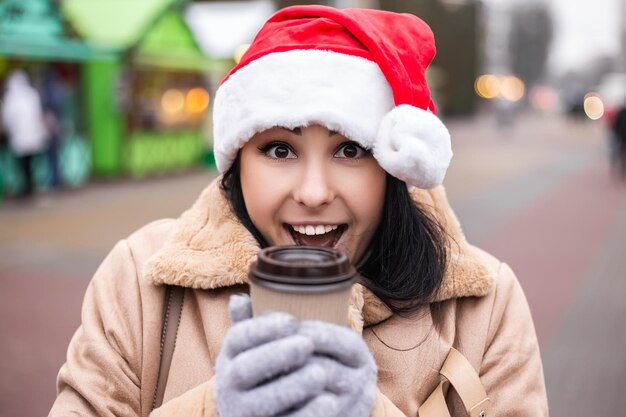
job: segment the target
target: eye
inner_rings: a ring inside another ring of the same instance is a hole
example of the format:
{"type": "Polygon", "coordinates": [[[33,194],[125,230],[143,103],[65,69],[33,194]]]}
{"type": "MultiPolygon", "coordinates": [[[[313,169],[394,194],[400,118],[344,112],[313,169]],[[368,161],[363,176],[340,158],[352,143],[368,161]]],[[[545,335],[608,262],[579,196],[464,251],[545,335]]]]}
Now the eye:
{"type": "Polygon", "coordinates": [[[273,142],[259,148],[262,153],[271,158],[278,159],[292,159],[297,157],[296,155],[288,145],[284,143],[278,142],[273,142]]]}
{"type": "Polygon", "coordinates": [[[355,142],[347,142],[340,145],[338,151],[333,155],[338,158],[355,159],[361,158],[368,153],[367,151],[355,142]]]}

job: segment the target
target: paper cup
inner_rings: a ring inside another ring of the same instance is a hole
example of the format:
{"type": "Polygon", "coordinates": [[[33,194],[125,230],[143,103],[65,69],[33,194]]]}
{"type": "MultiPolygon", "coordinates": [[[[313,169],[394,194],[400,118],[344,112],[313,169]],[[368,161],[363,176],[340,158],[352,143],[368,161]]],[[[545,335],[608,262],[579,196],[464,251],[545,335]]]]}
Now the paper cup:
{"type": "Polygon", "coordinates": [[[331,249],[306,246],[290,246],[278,247],[267,247],[260,251],[256,262],[251,265],[249,273],[253,315],[258,315],[274,311],[288,312],[301,320],[322,320],[341,325],[348,325],[348,312],[352,286],[356,280],[356,272],[345,254],[331,249]]]}

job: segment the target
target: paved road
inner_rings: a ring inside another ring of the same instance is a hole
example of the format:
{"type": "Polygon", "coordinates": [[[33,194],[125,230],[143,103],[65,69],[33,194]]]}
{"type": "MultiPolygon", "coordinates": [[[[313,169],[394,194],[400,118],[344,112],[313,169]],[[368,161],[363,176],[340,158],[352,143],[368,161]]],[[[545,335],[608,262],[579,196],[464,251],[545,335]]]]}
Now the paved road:
{"type": "MultiPolygon", "coordinates": [[[[626,405],[626,332],[623,322],[626,317],[626,251],[626,184],[611,178],[604,149],[604,134],[598,123],[570,125],[559,119],[524,116],[509,130],[497,131],[489,118],[449,121],[456,153],[445,186],[469,239],[512,265],[525,289],[535,320],[543,355],[552,416],[622,415],[626,405]]],[[[0,210],[0,415],[20,417],[46,414],[54,398],[54,377],[64,359],[64,350],[79,321],[81,298],[92,273],[115,241],[151,219],[176,216],[185,209],[214,174],[205,170],[174,176],[138,181],[95,182],[80,190],[42,196],[31,207],[8,201],[0,210]]]]}

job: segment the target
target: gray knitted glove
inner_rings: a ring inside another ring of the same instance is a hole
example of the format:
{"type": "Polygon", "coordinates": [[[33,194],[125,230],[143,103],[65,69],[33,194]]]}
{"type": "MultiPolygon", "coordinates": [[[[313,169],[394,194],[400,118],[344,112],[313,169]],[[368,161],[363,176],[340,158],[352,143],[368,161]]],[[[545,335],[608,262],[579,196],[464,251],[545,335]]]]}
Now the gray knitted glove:
{"type": "Polygon", "coordinates": [[[226,336],[216,363],[216,395],[219,417],[268,417],[272,416],[297,417],[368,417],[375,403],[377,375],[376,365],[363,339],[350,329],[321,321],[300,321],[285,313],[274,313],[252,318],[250,299],[247,295],[231,297],[229,308],[233,326],[226,336]]]}
{"type": "Polygon", "coordinates": [[[308,362],[318,364],[324,369],[327,383],[325,387],[326,401],[332,402],[334,411],[332,414],[306,414],[312,416],[363,417],[369,416],[375,404],[377,381],[377,368],[374,360],[365,342],[360,335],[345,327],[321,321],[301,321],[299,334],[309,337],[314,342],[314,357],[308,362]]]}
{"type": "Polygon", "coordinates": [[[310,361],[314,348],[312,340],[307,336],[298,333],[300,322],[292,316],[284,313],[273,313],[251,318],[250,298],[246,296],[232,296],[229,306],[230,314],[233,325],[226,336],[216,362],[216,400],[219,417],[263,417],[285,415],[302,417],[315,415],[306,413],[315,410],[317,416],[334,416],[335,403],[328,395],[321,395],[327,382],[325,370],[316,363],[310,361]]]}

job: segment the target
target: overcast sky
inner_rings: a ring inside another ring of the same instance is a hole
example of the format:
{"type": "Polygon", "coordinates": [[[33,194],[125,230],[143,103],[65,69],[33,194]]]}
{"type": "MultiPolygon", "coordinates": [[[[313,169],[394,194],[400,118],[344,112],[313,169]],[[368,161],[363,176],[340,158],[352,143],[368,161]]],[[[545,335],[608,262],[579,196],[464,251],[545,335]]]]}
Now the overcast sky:
{"type": "MultiPolygon", "coordinates": [[[[591,59],[599,55],[617,55],[619,51],[619,40],[621,8],[620,3],[625,0],[482,0],[487,3],[505,6],[517,2],[543,1],[553,10],[555,29],[550,66],[557,73],[583,66],[591,59]]],[[[199,9],[187,14],[188,20],[203,47],[213,56],[231,56],[234,48],[251,36],[274,9],[270,0],[257,0],[253,7],[248,3],[235,2],[225,3],[194,3],[190,7],[199,9]],[[231,9],[238,11],[230,17],[228,14],[231,9]],[[232,32],[234,36],[226,36],[232,32]],[[246,3],[246,7],[240,6],[246,3]]]]}
{"type": "Polygon", "coordinates": [[[583,65],[587,60],[595,55],[610,54],[619,54],[619,46],[621,11],[620,0],[546,0],[554,11],[554,15],[556,28],[551,61],[553,68],[572,67],[583,65]]]}
{"type": "MultiPolygon", "coordinates": [[[[620,21],[621,17],[621,2],[626,0],[543,0],[552,9],[555,27],[552,54],[550,58],[550,66],[557,72],[575,68],[585,64],[589,59],[599,55],[608,54],[619,54],[620,21]]],[[[483,0],[487,3],[492,3],[504,5],[520,1],[525,2],[533,0],[483,0]]]]}

